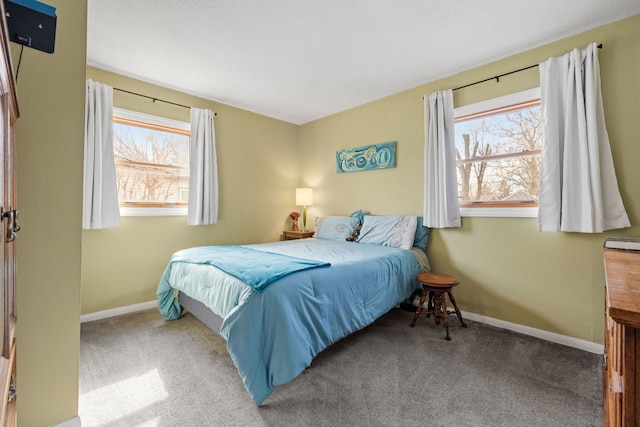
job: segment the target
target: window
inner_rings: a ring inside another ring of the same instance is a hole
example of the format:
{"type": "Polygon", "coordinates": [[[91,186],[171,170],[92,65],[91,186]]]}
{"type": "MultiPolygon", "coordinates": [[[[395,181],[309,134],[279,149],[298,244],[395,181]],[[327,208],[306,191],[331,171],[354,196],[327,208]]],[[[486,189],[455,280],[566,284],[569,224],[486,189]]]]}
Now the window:
{"type": "Polygon", "coordinates": [[[113,128],[114,132],[114,150],[118,196],[122,215],[186,215],[189,181],[189,147],[190,123],[183,122],[122,109],[114,108],[113,128]]]}
{"type": "Polygon", "coordinates": [[[538,88],[455,109],[456,153],[458,180],[458,193],[462,216],[512,216],[533,217],[537,216],[542,142],[542,123],[539,88],[538,88]]]}

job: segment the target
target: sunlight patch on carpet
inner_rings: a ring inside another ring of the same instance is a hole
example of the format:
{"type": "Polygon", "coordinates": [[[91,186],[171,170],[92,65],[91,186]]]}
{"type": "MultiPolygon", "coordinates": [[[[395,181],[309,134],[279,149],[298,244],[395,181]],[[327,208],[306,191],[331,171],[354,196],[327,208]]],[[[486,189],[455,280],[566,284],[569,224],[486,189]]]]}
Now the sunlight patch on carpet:
{"type": "MultiPolygon", "coordinates": [[[[91,414],[81,413],[83,425],[95,426],[105,421],[104,414],[109,414],[110,422],[124,418],[166,399],[168,395],[157,369],[153,369],[141,375],[123,380],[80,395],[79,402],[80,407],[93,408],[100,408],[102,414],[95,420],[91,414]]],[[[157,426],[153,420],[147,420],[151,423],[144,426],[157,426]]]]}

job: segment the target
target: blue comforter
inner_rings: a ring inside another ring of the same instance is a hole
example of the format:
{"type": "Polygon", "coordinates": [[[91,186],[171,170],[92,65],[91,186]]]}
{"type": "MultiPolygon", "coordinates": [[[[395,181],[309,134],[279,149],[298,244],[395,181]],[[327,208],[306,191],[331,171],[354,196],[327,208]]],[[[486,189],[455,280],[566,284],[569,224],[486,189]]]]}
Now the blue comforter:
{"type": "Polygon", "coordinates": [[[245,246],[251,249],[287,255],[332,264],[327,268],[318,268],[291,273],[271,283],[263,292],[259,293],[238,279],[210,265],[180,262],[169,264],[158,285],[159,309],[166,319],[178,318],[181,311],[174,289],[202,302],[223,319],[221,334],[227,341],[227,348],[250,395],[256,405],[260,405],[272,392],[274,387],[287,383],[302,373],[318,353],[342,338],[368,325],[409,296],[418,286],[415,277],[421,270],[413,251],[374,245],[318,239],[303,239],[245,246]]]}

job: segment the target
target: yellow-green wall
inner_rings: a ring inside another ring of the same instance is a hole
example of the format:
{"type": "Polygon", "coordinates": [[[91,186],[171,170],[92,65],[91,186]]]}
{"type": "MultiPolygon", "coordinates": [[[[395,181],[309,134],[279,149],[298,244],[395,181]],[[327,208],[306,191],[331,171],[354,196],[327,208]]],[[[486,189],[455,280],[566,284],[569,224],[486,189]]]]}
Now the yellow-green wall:
{"type": "MultiPolygon", "coordinates": [[[[298,126],[164,88],[87,66],[87,78],[119,88],[185,105],[210,109],[216,112],[215,125],[219,186],[219,220],[217,224],[206,226],[186,226],[186,216],[160,217],[123,217],[121,226],[102,230],[85,230],[82,234],[82,313],[89,313],[155,300],[157,283],[173,252],[190,246],[251,243],[277,240],[285,227],[289,211],[296,209],[294,198],[295,187],[300,185],[298,138],[298,126]]],[[[189,122],[189,109],[114,91],[114,106],[189,122]]]]}
{"type": "MultiPolygon", "coordinates": [[[[18,100],[21,116],[17,123],[17,170],[18,206],[22,228],[18,235],[18,250],[17,403],[19,427],[41,427],[59,423],[77,416],[81,261],[81,215],[83,148],[83,128],[86,51],[86,0],[52,0],[47,3],[57,8],[57,24],[55,53],[49,54],[29,48],[24,49],[17,82],[18,100]]],[[[11,42],[13,64],[16,69],[20,48],[11,42]]]]}
{"type": "MultiPolygon", "coordinates": [[[[424,144],[423,95],[439,90],[456,87],[538,63],[552,56],[560,56],[574,48],[582,48],[593,41],[605,44],[599,52],[605,113],[621,193],[633,227],[600,234],[538,233],[534,218],[463,218],[462,228],[432,230],[427,252],[434,270],[453,274],[461,278],[461,286],[456,289],[457,302],[464,311],[599,343],[603,342],[604,317],[603,312],[604,277],[602,255],[603,239],[612,236],[640,236],[640,169],[637,163],[640,158],[640,134],[637,127],[640,114],[640,14],[631,18],[443,79],[301,126],[299,139],[302,153],[302,179],[316,189],[315,214],[344,214],[360,208],[375,214],[421,214],[423,202],[423,150],[424,144]],[[397,141],[397,167],[393,169],[342,174],[336,174],[334,157],[336,150],[386,141],[397,141]]],[[[454,105],[459,106],[539,86],[538,68],[522,72],[454,92],[454,105]]]]}

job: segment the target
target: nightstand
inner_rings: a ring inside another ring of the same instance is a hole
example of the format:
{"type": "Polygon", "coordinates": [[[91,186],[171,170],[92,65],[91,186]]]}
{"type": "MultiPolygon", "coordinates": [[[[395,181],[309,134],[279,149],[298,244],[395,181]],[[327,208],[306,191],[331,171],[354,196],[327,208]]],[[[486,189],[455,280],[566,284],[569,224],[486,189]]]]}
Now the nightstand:
{"type": "Polygon", "coordinates": [[[284,235],[284,240],[286,240],[299,239],[312,237],[314,233],[314,231],[283,231],[284,235]]]}

